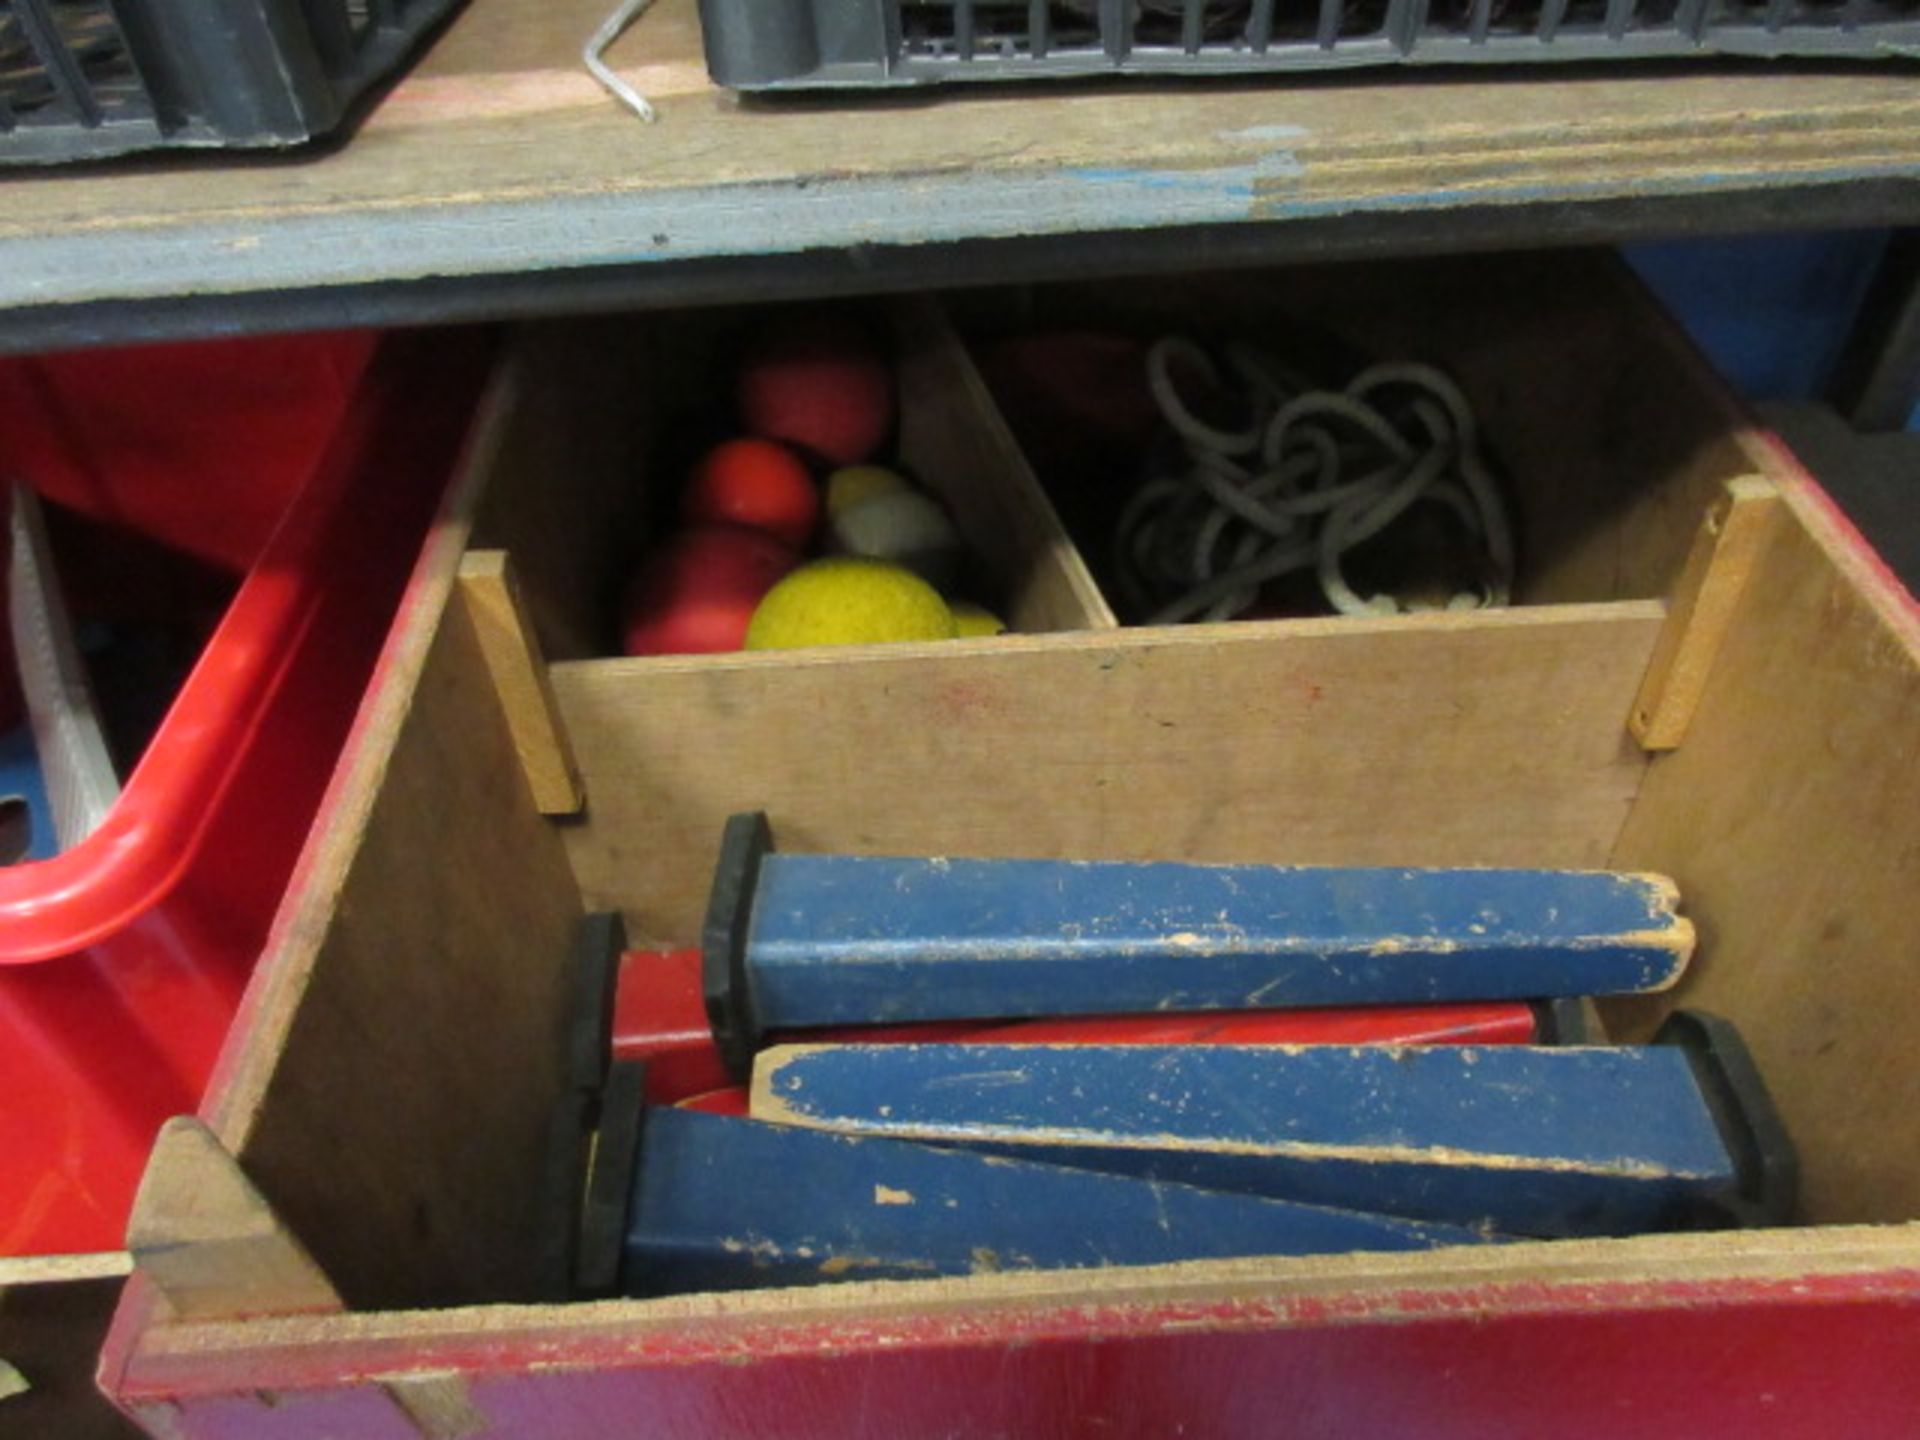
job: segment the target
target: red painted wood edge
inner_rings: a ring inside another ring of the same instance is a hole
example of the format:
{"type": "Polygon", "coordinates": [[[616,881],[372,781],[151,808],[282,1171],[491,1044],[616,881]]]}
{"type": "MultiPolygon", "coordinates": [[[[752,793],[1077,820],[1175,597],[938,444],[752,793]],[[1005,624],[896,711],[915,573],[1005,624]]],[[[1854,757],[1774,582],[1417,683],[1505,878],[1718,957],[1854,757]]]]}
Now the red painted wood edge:
{"type": "MultiPolygon", "coordinates": [[[[641,1306],[578,1306],[564,1325],[549,1311],[449,1311],[435,1336],[351,1335],[352,1323],[251,1322],[250,1349],[135,1355],[118,1383],[123,1403],[171,1402],[182,1436],[324,1436],[354,1388],[410,1373],[465,1376],[468,1403],[503,1436],[753,1434],[760,1440],[802,1435],[1221,1434],[1492,1436],[1910,1435],[1920,1407],[1920,1369],[1907,1361],[1920,1339],[1920,1271],[1905,1269],[1780,1279],[1560,1284],[1534,1282],[1087,1305],[1053,1299],[753,1324],[725,1316],[648,1326],[641,1306]]],[[[882,1304],[911,1303],[908,1287],[860,1287],[882,1304]]]]}

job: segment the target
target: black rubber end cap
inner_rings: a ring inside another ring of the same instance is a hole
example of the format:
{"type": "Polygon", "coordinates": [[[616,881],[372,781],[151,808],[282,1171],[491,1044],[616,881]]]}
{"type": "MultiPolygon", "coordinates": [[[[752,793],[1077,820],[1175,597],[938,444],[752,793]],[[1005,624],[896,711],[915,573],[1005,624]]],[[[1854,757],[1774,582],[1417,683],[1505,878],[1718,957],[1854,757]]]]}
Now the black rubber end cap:
{"type": "Polygon", "coordinates": [[[645,1065],[635,1062],[616,1062],[610,1069],[599,1098],[598,1121],[581,1209],[574,1279],[576,1291],[580,1296],[598,1298],[620,1293],[628,1216],[640,1155],[645,1114],[645,1065]]]}
{"type": "Polygon", "coordinates": [[[755,893],[762,861],[775,847],[765,812],[747,812],[729,817],[724,830],[702,934],[702,980],[704,1000],[713,1037],[730,1075],[737,1081],[746,1081],[763,1037],[754,1006],[746,955],[755,893]]]}
{"type": "Polygon", "coordinates": [[[1736,1190],[1723,1201],[1724,1216],[1704,1218],[1735,1228],[1779,1227],[1792,1223],[1798,1204],[1799,1165],[1796,1151],[1748,1048],[1732,1022],[1703,1012],[1680,1009],[1668,1017],[1652,1043],[1680,1046],[1685,1052],[1736,1168],[1736,1190]]]}
{"type": "Polygon", "coordinates": [[[628,945],[622,914],[609,911],[586,914],[577,928],[569,960],[572,991],[567,1042],[567,1084],[576,1090],[595,1091],[603,1085],[611,1060],[611,1041],[616,991],[621,959],[628,945]]]}

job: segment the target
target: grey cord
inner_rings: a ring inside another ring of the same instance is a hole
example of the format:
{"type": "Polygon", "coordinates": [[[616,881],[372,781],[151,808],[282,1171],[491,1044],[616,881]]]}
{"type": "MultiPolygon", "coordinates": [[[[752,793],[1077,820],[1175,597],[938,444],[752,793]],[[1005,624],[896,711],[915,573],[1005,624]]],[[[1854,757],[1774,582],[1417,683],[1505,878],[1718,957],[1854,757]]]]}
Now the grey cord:
{"type": "Polygon", "coordinates": [[[1234,618],[1255,604],[1262,587],[1293,571],[1310,570],[1331,607],[1346,615],[1398,614],[1408,607],[1391,595],[1360,596],[1345,579],[1341,557],[1425,501],[1452,511],[1484,552],[1488,579],[1483,593],[1454,594],[1447,609],[1505,605],[1510,599],[1514,554],[1510,518],[1479,448],[1477,420],[1457,384],[1432,366],[1403,361],[1371,366],[1339,391],[1317,388],[1251,344],[1237,343],[1225,349],[1225,368],[1189,337],[1166,336],[1147,351],[1147,381],[1163,416],[1184,447],[1185,472],[1154,477],[1130,497],[1115,526],[1115,556],[1120,588],[1129,603],[1153,625],[1234,618]],[[1173,383],[1176,364],[1220,392],[1252,423],[1226,430],[1197,416],[1173,383]],[[1383,391],[1399,397],[1389,409],[1378,403],[1383,391]]]}

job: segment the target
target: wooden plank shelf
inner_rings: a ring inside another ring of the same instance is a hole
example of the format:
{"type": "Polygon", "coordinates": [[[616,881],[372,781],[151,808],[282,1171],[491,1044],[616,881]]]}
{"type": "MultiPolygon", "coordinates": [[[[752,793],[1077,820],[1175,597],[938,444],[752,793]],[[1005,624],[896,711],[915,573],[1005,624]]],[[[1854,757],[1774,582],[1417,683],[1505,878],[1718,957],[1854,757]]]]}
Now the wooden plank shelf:
{"type": "Polygon", "coordinates": [[[415,69],[376,103],[350,144],[280,158],[173,157],[104,169],[9,173],[0,182],[0,309],[14,311],[5,346],[206,327],[209,301],[226,303],[218,328],[268,328],[361,319],[444,319],[708,297],[779,261],[791,289],[880,288],[967,278],[946,247],[995,242],[1028,257],[1014,268],[1154,269],[1153,236],[1167,240],[1162,266],[1352,250],[1466,248],[1708,225],[1756,228],[1920,219],[1920,73],[1910,67],[1721,65],[1446,72],[1197,84],[1114,82],[834,98],[740,99],[706,80],[693,0],[661,0],[613,50],[612,61],[659,105],[660,123],[647,127],[607,98],[577,61],[608,0],[474,0],[415,69]],[[1058,257],[1062,238],[1093,233],[1113,241],[1058,257]]]}

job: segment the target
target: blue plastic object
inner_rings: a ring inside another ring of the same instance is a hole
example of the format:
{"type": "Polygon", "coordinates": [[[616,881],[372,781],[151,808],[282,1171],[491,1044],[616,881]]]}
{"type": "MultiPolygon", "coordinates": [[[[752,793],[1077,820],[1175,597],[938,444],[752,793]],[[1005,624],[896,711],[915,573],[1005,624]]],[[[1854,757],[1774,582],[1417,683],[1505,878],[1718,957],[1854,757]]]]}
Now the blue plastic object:
{"type": "Polygon", "coordinates": [[[27,842],[23,852],[6,856],[7,863],[44,860],[58,852],[49,802],[30,726],[22,725],[0,736],[0,804],[24,804],[27,842]]]}

